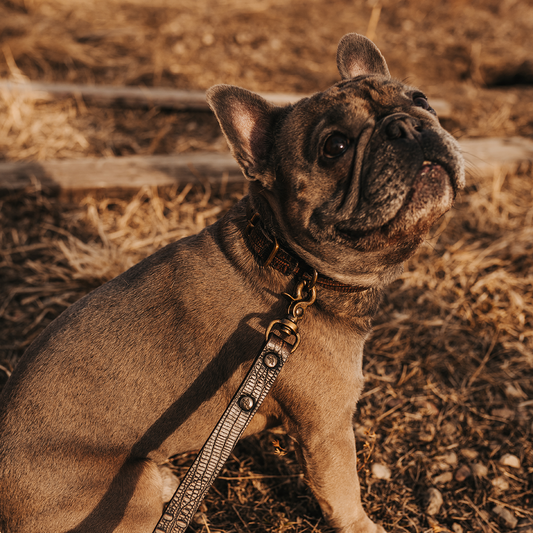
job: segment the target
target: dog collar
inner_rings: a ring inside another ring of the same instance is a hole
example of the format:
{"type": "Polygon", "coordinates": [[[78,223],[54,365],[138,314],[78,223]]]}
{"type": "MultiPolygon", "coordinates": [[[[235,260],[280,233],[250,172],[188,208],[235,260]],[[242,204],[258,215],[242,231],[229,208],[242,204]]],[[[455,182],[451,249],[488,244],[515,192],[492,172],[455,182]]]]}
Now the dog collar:
{"type": "MultiPolygon", "coordinates": [[[[249,220],[244,233],[245,239],[259,263],[263,268],[270,267],[288,276],[297,275],[306,280],[311,280],[313,269],[302,260],[292,255],[281,247],[275,237],[271,237],[260,223],[260,216],[256,212],[249,220]]],[[[342,283],[325,276],[318,274],[316,285],[338,292],[349,293],[361,292],[365,291],[370,287],[351,285],[342,283]]]]}

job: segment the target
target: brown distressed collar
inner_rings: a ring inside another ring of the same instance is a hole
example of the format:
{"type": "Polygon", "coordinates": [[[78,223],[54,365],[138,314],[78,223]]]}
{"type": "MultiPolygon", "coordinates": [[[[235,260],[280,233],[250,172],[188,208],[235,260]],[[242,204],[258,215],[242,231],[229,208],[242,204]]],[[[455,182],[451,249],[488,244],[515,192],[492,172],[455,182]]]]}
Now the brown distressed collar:
{"type": "MultiPolygon", "coordinates": [[[[293,256],[279,246],[276,238],[271,238],[259,222],[259,214],[255,213],[249,220],[244,233],[245,238],[250,248],[258,260],[259,264],[264,268],[269,266],[287,276],[298,275],[304,279],[311,279],[312,275],[313,269],[302,260],[293,256]]],[[[318,274],[316,285],[335,291],[346,293],[362,292],[370,288],[363,286],[356,286],[342,283],[325,276],[318,274]]]]}

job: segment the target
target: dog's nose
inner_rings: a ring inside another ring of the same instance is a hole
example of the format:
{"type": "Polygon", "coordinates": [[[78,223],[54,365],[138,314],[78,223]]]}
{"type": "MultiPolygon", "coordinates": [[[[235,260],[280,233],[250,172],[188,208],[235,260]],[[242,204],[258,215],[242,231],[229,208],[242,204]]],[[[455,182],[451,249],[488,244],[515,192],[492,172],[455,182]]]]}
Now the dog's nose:
{"type": "Polygon", "coordinates": [[[413,140],[420,136],[420,132],[422,131],[422,126],[419,120],[408,115],[402,114],[395,114],[386,118],[383,125],[383,130],[386,136],[389,140],[404,139],[409,139],[413,140]]]}

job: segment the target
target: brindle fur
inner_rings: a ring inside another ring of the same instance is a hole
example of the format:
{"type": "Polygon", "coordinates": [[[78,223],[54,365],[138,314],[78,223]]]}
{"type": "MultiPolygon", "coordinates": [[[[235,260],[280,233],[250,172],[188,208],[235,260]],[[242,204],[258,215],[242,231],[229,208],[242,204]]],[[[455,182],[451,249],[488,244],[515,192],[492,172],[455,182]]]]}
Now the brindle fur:
{"type": "Polygon", "coordinates": [[[285,314],[288,301],[280,294],[294,290],[295,280],[257,264],[243,236],[250,212],[259,211],[263,223],[282,245],[324,275],[345,283],[369,287],[365,292],[348,294],[322,289],[300,326],[302,344],[289,360],[246,434],[282,423],[299,445],[301,462],[310,485],[331,525],[344,533],[384,531],[366,516],[361,504],[352,420],[363,385],[362,360],[364,344],[384,286],[401,272],[401,262],[412,254],[433,222],[449,208],[464,179],[462,161],[455,141],[442,129],[433,114],[413,103],[414,89],[390,78],[384,59],[372,43],[352,33],[339,43],[338,64],[344,80],[327,90],[282,109],[241,88],[214,86],[207,95],[235,157],[251,182],[250,193],[221,220],[195,236],[171,244],[77,302],[53,322],[29,347],[2,393],[0,415],[0,528],[3,533],[151,533],[168,498],[168,473],[162,465],[174,454],[200,449],[261,347],[268,322],[285,314]],[[347,152],[331,160],[323,155],[325,139],[335,131],[349,138],[347,152]],[[440,164],[434,172],[424,172],[424,161],[440,164]]]}

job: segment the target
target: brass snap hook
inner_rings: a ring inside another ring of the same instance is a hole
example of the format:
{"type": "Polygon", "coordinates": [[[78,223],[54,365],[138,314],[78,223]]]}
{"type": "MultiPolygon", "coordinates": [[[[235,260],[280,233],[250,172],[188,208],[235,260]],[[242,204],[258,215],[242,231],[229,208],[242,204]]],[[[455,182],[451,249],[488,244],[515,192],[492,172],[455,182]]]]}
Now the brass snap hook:
{"type": "Polygon", "coordinates": [[[292,348],[291,353],[297,349],[300,343],[300,336],[298,332],[298,322],[302,319],[306,309],[316,301],[317,292],[316,285],[318,274],[315,269],[311,281],[301,280],[298,284],[295,291],[295,296],[284,293],[284,295],[288,296],[292,301],[288,309],[288,313],[285,318],[272,321],[268,327],[266,333],[267,340],[274,326],[277,326],[281,332],[287,335],[294,335],[296,340],[292,348]]]}
{"type": "Polygon", "coordinates": [[[307,288],[308,290],[312,290],[316,285],[318,277],[318,273],[316,269],[313,269],[313,273],[312,276],[311,281],[307,283],[307,288]]]}

